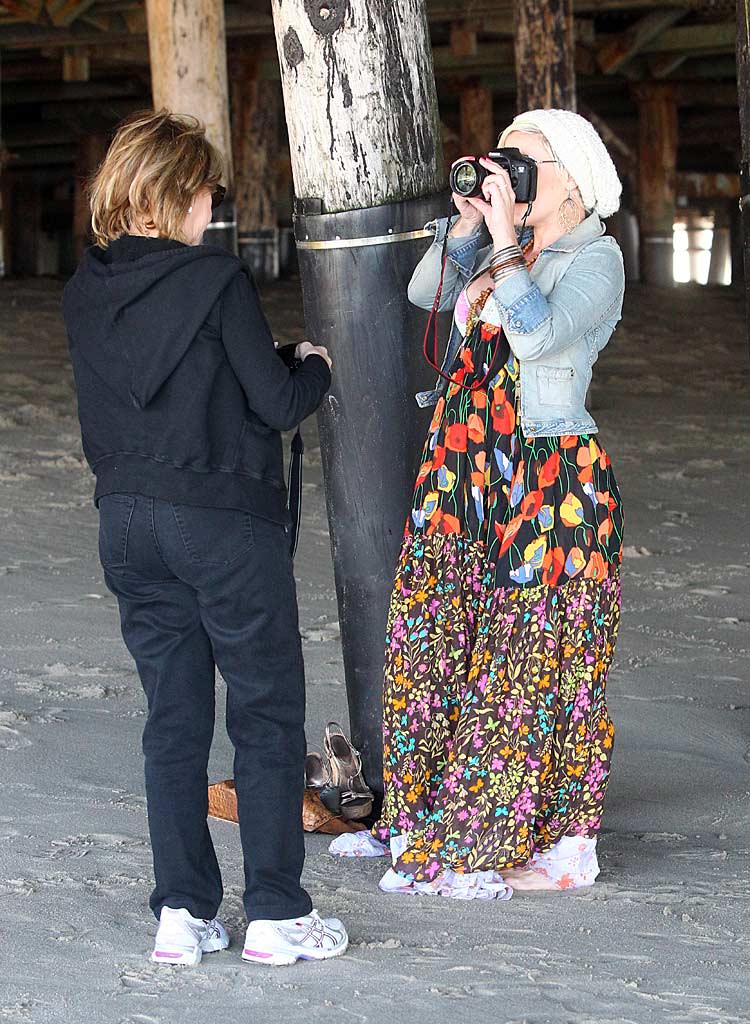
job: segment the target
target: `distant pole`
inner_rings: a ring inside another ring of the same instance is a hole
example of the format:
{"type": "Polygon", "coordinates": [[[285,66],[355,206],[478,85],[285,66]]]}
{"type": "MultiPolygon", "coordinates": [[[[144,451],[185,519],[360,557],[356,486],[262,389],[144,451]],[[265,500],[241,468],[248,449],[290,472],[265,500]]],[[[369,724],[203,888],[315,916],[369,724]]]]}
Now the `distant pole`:
{"type": "Polygon", "coordinates": [[[243,51],[230,55],[229,68],[231,92],[231,118],[236,212],[239,254],[250,266],[257,281],[277,278],[279,274],[279,237],[278,222],[280,123],[282,102],[280,81],[262,78],[260,72],[261,54],[243,51]]]}
{"type": "Polygon", "coordinates": [[[224,0],[146,0],[146,4],[153,102],[155,109],[164,107],[174,113],[194,115],[205,124],[207,137],[218,149],[224,161],[225,183],[231,196],[217,212],[204,240],[236,250],[236,228],[232,195],[233,169],[231,145],[224,9],[224,0]]]}
{"type": "Polygon", "coordinates": [[[674,286],[673,261],[674,256],[673,227],[676,211],[676,168],[678,137],[678,118],[674,87],[669,83],[644,82],[632,85],[632,91],[638,104],[639,126],[639,217],[641,250],[641,279],[644,283],[668,287],[674,286]]]}
{"type": "Polygon", "coordinates": [[[99,131],[90,131],[78,137],[76,159],[74,171],[73,236],[74,256],[76,260],[80,259],[84,250],[93,240],[90,233],[91,215],[86,187],[89,180],[105,157],[109,141],[106,133],[99,131]]]}
{"type": "Polygon", "coordinates": [[[518,113],[531,109],[546,108],[577,109],[576,88],[573,0],[514,0],[514,35],[516,82],[516,105],[518,113]]]}
{"type": "Polygon", "coordinates": [[[737,41],[736,46],[737,80],[741,144],[740,185],[741,238],[744,272],[744,284],[746,303],[746,313],[750,342],[750,0],[737,0],[737,41]]]}
{"type": "Polygon", "coordinates": [[[314,342],[328,345],[333,357],[333,387],[318,416],[352,737],[363,756],[366,777],[375,790],[382,791],[382,677],[387,607],[426,422],[412,395],[423,383],[421,342],[425,318],[407,304],[406,287],[412,271],[429,242],[422,227],[432,216],[447,212],[447,194],[435,199],[444,184],[437,100],[424,0],[351,4],[346,0],[272,0],[296,195],[295,224],[307,330],[314,342]]]}

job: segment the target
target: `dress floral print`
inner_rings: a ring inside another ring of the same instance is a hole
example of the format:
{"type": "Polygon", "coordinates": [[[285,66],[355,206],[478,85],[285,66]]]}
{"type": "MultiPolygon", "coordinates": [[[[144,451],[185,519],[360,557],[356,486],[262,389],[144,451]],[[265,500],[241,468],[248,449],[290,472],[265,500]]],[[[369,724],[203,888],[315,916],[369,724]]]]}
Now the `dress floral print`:
{"type": "Polygon", "coordinates": [[[520,427],[518,363],[498,329],[478,318],[485,294],[472,306],[463,343],[450,373],[453,381],[434,410],[415,487],[388,615],[384,691],[384,806],[371,835],[386,843],[399,836],[393,869],[411,883],[431,882],[445,873],[495,872],[529,863],[566,837],[595,837],[600,827],[614,737],[605,697],[605,685],[618,631],[623,518],[620,497],[609,458],[593,434],[526,439],[520,427]]]}

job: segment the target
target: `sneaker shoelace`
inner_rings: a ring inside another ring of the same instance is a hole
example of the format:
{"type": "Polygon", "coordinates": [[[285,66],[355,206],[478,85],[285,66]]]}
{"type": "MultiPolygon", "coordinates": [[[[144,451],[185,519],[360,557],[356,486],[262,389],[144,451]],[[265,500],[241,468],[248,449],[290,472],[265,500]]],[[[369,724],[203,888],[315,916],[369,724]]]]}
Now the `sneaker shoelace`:
{"type": "Polygon", "coordinates": [[[297,928],[282,927],[288,938],[295,943],[306,947],[325,948],[328,941],[329,948],[336,944],[337,939],[332,931],[328,929],[315,910],[309,915],[310,923],[299,920],[296,924],[307,928],[301,937],[297,928]]]}

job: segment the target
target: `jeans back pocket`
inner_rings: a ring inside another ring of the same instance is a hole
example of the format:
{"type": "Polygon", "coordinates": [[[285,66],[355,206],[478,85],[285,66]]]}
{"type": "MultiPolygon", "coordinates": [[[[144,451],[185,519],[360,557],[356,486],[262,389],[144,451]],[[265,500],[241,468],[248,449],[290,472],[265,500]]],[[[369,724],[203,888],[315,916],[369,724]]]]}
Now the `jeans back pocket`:
{"type": "Polygon", "coordinates": [[[254,546],[253,519],[252,514],[241,509],[203,507],[170,503],[185,550],[193,563],[208,565],[228,565],[240,558],[254,546]]]}
{"type": "Polygon", "coordinates": [[[99,555],[102,566],[107,567],[126,566],[127,560],[128,540],[131,522],[136,501],[136,496],[122,493],[112,493],[100,497],[98,501],[99,517],[99,555]]]}

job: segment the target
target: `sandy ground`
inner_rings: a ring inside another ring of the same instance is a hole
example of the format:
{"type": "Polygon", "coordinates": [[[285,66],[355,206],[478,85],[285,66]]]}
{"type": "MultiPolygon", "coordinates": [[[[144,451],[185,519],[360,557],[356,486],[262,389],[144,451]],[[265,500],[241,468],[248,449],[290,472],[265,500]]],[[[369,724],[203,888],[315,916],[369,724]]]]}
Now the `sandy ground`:
{"type": "MultiPolygon", "coordinates": [[[[238,833],[229,822],[211,824],[227,884],[223,911],[234,946],[193,969],[155,967],[146,962],[156,925],[146,906],[151,883],[140,748],[145,700],[119,633],[116,606],[100,578],[90,476],[82,460],[56,282],[1,283],[0,289],[0,1021],[150,1024],[200,1020],[368,1022],[387,1019],[543,1024],[573,1022],[750,1022],[749,730],[748,629],[750,602],[748,524],[750,384],[741,305],[725,290],[685,286],[674,292],[629,288],[624,319],[600,362],[595,400],[604,442],[613,460],[627,509],[623,628],[608,694],[617,732],[613,775],[599,850],[603,873],[594,888],[570,894],[518,894],[508,903],[472,904],[378,893],[383,861],[334,862],[325,836],[308,836],[305,882],[321,912],[337,912],[351,929],[351,949],[340,961],[275,970],[240,963],[238,947],[243,928],[238,833]]],[[[308,678],[310,747],[317,749],[328,717],[346,718],[343,677],[315,424],[309,421],[304,530],[297,565],[308,678]]],[[[273,323],[299,323],[299,299],[293,284],[273,288],[266,298],[273,323]]],[[[214,780],[231,774],[231,749],[219,718],[211,771],[214,780]]]]}

